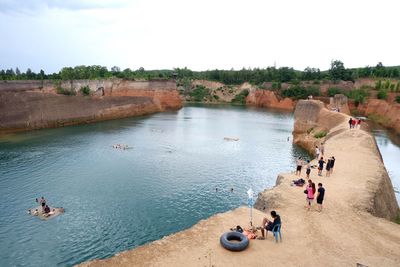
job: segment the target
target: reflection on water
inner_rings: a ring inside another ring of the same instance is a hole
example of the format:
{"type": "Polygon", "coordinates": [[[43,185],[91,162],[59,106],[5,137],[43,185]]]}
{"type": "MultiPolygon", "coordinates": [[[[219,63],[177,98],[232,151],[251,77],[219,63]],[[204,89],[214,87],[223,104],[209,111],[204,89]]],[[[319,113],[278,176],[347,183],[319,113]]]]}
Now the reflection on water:
{"type": "Polygon", "coordinates": [[[294,159],[305,153],[287,141],[293,129],[292,114],[269,112],[255,108],[207,106],[188,106],[176,112],[168,112],[145,117],[118,120],[86,125],[30,132],[7,137],[0,140],[0,260],[0,266],[68,266],[91,259],[108,257],[120,251],[135,247],[191,226],[200,220],[219,212],[223,212],[246,203],[246,192],[250,186],[257,192],[274,185],[277,173],[293,170],[294,159]],[[34,198],[45,195],[51,205],[66,207],[66,213],[49,221],[41,221],[26,214],[27,209],[35,206],[34,198]],[[112,144],[126,144],[134,148],[126,150],[113,149],[112,144]],[[223,137],[239,137],[239,141],[225,141],[223,137]]]}
{"type": "Polygon", "coordinates": [[[388,172],[392,182],[395,192],[396,197],[399,204],[400,204],[400,169],[399,165],[400,155],[400,136],[390,131],[386,130],[381,127],[377,125],[373,125],[373,132],[383,159],[386,168],[388,172]]]}

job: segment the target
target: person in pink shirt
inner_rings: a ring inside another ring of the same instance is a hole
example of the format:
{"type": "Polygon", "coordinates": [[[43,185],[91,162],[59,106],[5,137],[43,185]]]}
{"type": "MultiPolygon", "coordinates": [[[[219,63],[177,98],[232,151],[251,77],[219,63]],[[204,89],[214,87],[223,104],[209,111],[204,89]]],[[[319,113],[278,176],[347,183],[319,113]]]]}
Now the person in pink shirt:
{"type": "Polygon", "coordinates": [[[306,195],[306,200],[307,210],[310,210],[312,203],[314,199],[314,195],[316,191],[315,183],[312,182],[312,180],[308,180],[308,184],[305,191],[306,195]]]}

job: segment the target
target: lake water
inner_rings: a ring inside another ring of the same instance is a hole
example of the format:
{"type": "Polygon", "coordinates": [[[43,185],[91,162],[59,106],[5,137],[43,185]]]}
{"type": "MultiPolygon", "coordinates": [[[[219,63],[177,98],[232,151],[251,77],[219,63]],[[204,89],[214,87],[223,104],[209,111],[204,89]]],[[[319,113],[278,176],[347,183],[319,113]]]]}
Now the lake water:
{"type": "Polygon", "coordinates": [[[400,136],[390,131],[384,129],[376,125],[373,125],[373,132],[387,170],[391,179],[395,192],[396,197],[399,204],[400,204],[400,169],[399,165],[400,157],[400,136]]]}
{"type": "Polygon", "coordinates": [[[232,209],[246,203],[247,197],[246,191],[251,187],[257,192],[274,185],[278,173],[294,170],[294,159],[305,152],[291,145],[293,118],[291,113],[276,113],[262,109],[226,106],[188,106],[176,112],[167,112],[144,117],[118,120],[86,125],[28,132],[0,139],[0,266],[68,266],[92,259],[109,257],[118,252],[132,248],[160,238],[166,235],[188,228],[197,222],[214,214],[232,209]],[[43,195],[51,205],[65,207],[66,213],[46,222],[27,214],[27,209],[37,206],[34,199],[43,195]],[[133,149],[119,150],[111,147],[117,143],[128,144],[133,149]],[[223,137],[238,137],[239,141],[225,141],[223,137]]]}

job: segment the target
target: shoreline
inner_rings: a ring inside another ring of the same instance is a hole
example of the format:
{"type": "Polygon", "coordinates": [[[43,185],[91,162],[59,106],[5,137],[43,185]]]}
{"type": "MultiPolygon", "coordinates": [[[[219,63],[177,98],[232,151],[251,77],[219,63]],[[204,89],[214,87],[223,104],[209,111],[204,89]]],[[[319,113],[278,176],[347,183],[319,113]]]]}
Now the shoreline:
{"type": "Polygon", "coordinates": [[[266,240],[251,240],[246,252],[234,253],[222,248],[219,244],[219,236],[235,225],[248,226],[248,207],[242,207],[223,213],[217,214],[199,222],[190,228],[170,235],[159,240],[117,254],[111,258],[82,263],[81,266],[202,266],[206,265],[225,266],[260,266],[264,264],[282,266],[307,266],[311,264],[321,264],[325,266],[352,265],[359,263],[369,266],[400,266],[400,225],[388,220],[398,215],[399,210],[389,178],[372,135],[364,130],[347,130],[347,115],[326,110],[319,104],[312,106],[312,116],[307,115],[310,103],[318,103],[310,100],[303,111],[296,109],[294,138],[295,142],[309,150],[315,141],[299,130],[306,130],[312,124],[329,130],[326,142],[326,152],[336,157],[335,171],[331,177],[318,177],[313,170],[311,177],[315,182],[322,182],[327,191],[322,214],[315,211],[308,212],[303,208],[305,203],[303,189],[291,186],[289,181],[299,178],[293,174],[279,174],[275,186],[260,193],[256,205],[259,210],[253,210],[253,225],[258,226],[264,216],[270,217],[268,213],[272,209],[277,210],[282,219],[283,243],[278,245],[273,242],[271,236],[266,240]]]}

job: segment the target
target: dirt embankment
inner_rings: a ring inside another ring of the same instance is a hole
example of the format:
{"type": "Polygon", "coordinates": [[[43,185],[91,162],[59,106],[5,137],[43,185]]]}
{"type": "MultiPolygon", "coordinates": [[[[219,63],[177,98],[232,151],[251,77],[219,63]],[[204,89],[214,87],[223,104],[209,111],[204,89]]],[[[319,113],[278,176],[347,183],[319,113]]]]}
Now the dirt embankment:
{"type": "Polygon", "coordinates": [[[349,116],[336,112],[328,111],[321,102],[302,100],[297,104],[295,112],[295,122],[293,136],[294,143],[299,144],[311,153],[314,153],[315,146],[319,146],[322,142],[331,143],[335,142],[339,144],[337,149],[346,150],[352,155],[357,154],[349,148],[352,148],[356,150],[367,149],[365,156],[360,154],[360,159],[356,158],[352,158],[348,163],[350,168],[355,168],[363,166],[367,161],[376,166],[374,173],[369,173],[361,179],[358,177],[350,177],[354,181],[359,180],[359,183],[353,185],[364,190],[359,199],[352,199],[353,205],[357,205],[357,208],[367,211],[377,216],[393,220],[399,215],[399,208],[394,193],[393,186],[384,166],[374,138],[371,134],[363,130],[350,130],[347,123],[349,116]],[[310,129],[315,129],[317,128],[327,132],[327,135],[321,140],[310,134],[310,129]],[[378,162],[372,163],[371,158],[377,158],[378,162]]]}
{"type": "Polygon", "coordinates": [[[158,112],[170,109],[179,109],[182,105],[175,83],[171,81],[127,81],[116,79],[118,80],[91,80],[69,81],[56,85],[49,81],[44,82],[36,81],[21,81],[0,83],[0,133],[4,133],[69,125],[135,116],[158,112]],[[68,96],[56,93],[57,86],[70,91],[78,92],[77,96],[68,96]],[[85,86],[89,87],[91,96],[85,96],[79,95],[79,89],[85,86]]]}
{"type": "Polygon", "coordinates": [[[246,99],[246,105],[253,105],[259,107],[273,108],[280,109],[289,110],[293,110],[295,105],[295,101],[289,98],[287,98],[279,99],[273,91],[256,89],[251,89],[253,90],[250,90],[249,94],[246,99]]]}
{"type": "Polygon", "coordinates": [[[293,174],[282,174],[278,176],[277,185],[273,188],[260,193],[256,203],[257,210],[253,210],[253,224],[259,226],[264,216],[270,217],[269,212],[274,208],[282,217],[282,228],[283,242],[276,245],[269,233],[267,240],[251,240],[248,248],[241,253],[226,251],[219,243],[220,235],[237,225],[248,226],[249,218],[249,208],[243,207],[202,220],[191,228],[177,233],[138,248],[120,253],[111,258],[83,263],[82,266],[265,266],[354,266],[358,263],[368,266],[400,266],[400,226],[384,218],[393,219],[399,212],[390,181],[381,159],[372,135],[362,130],[347,130],[347,116],[336,112],[326,110],[319,101],[299,101],[295,113],[297,138],[311,127],[319,127],[329,130],[325,146],[326,156],[334,155],[336,159],[335,170],[330,177],[318,177],[315,168],[311,172],[310,178],[317,183],[322,182],[326,190],[323,212],[319,213],[313,209],[307,212],[304,207],[305,201],[304,188],[289,185],[291,180],[299,178],[293,174]]]}
{"type": "Polygon", "coordinates": [[[357,107],[351,107],[358,113],[371,118],[387,128],[393,129],[400,135],[400,104],[393,101],[389,102],[384,100],[376,99],[370,99],[364,104],[360,105],[357,107]]]}
{"type": "Polygon", "coordinates": [[[180,85],[180,90],[183,95],[183,100],[190,102],[219,103],[231,103],[255,106],[260,107],[290,110],[290,111],[294,109],[295,101],[289,98],[281,98],[275,94],[275,92],[269,89],[259,89],[258,87],[246,82],[240,85],[225,85],[223,83],[205,80],[193,80],[187,89],[180,85]],[[200,99],[195,97],[200,93],[199,90],[203,92],[200,99]]]}

